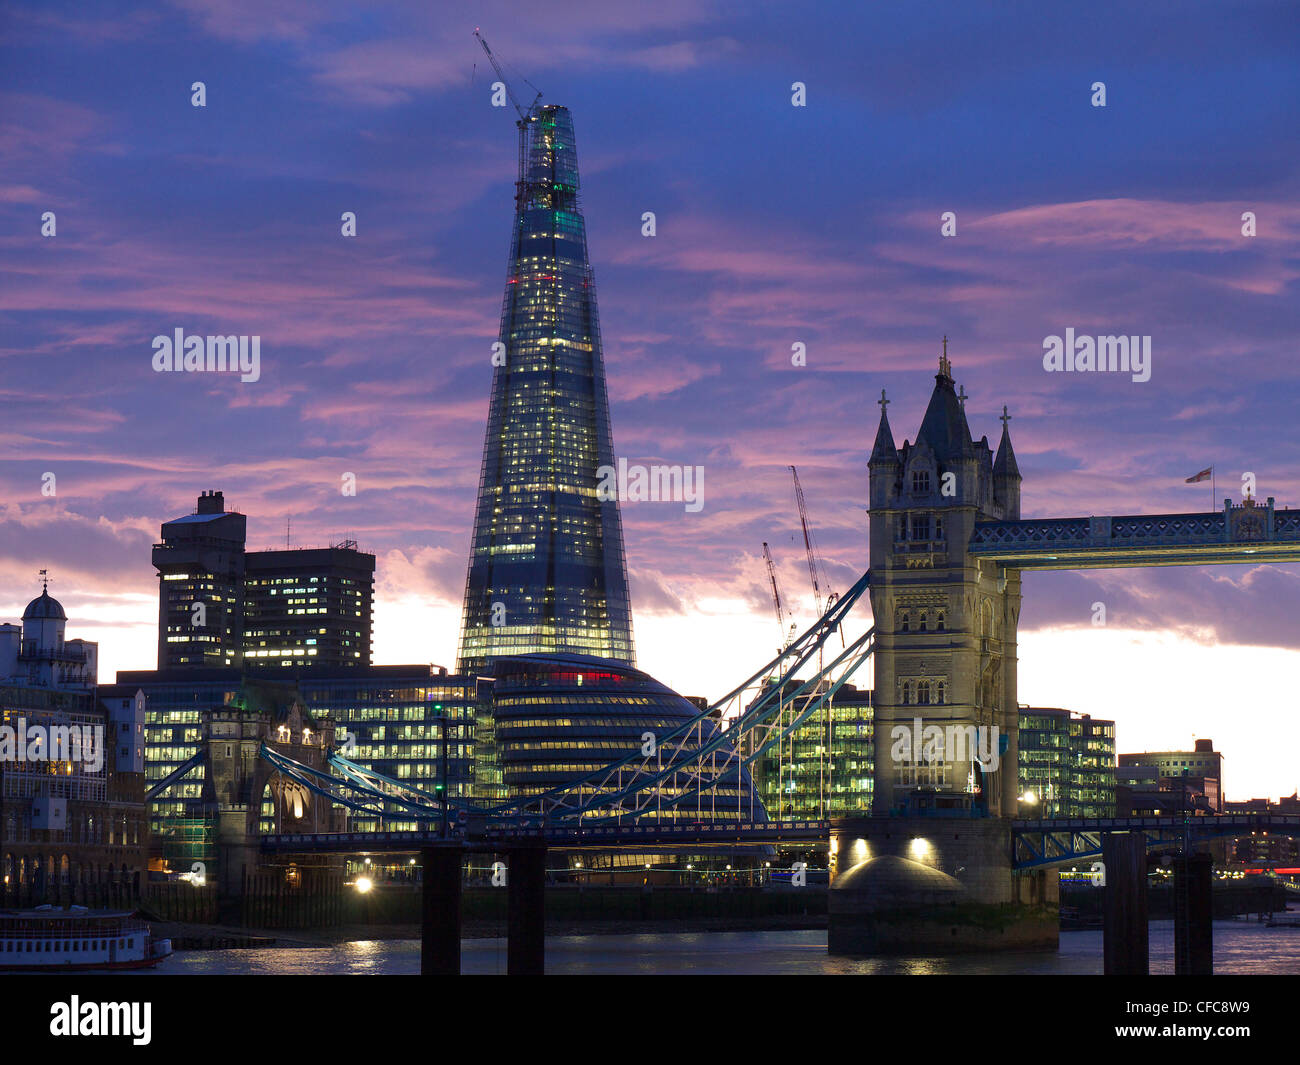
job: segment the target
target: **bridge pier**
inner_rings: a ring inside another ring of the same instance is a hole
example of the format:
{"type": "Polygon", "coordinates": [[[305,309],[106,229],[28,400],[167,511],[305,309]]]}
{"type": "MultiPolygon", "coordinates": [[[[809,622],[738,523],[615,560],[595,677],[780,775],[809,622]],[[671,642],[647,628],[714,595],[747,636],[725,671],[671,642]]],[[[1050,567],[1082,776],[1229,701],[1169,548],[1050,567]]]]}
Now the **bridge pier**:
{"type": "Polygon", "coordinates": [[[1206,852],[1179,856],[1175,863],[1174,899],[1175,917],[1175,974],[1180,975],[1213,975],[1212,898],[1212,856],[1206,852]]]}
{"type": "Polygon", "coordinates": [[[1149,958],[1146,836],[1141,832],[1111,832],[1104,835],[1102,842],[1105,883],[1103,899],[1104,917],[1104,975],[1148,975],[1149,958]]]}
{"type": "Polygon", "coordinates": [[[421,975],[459,975],[461,970],[460,940],[461,926],[462,850],[457,846],[431,846],[422,848],[422,920],[421,975]]]}
{"type": "Polygon", "coordinates": [[[545,874],[547,849],[544,844],[528,846],[515,846],[508,851],[508,916],[507,975],[543,975],[545,966],[545,874]]]}
{"type": "Polygon", "coordinates": [[[1055,869],[1018,873],[1013,867],[1010,851],[1011,822],[1005,819],[964,816],[901,816],[835,819],[831,823],[831,869],[828,928],[828,953],[851,955],[896,954],[930,955],[1057,949],[1059,943],[1058,884],[1055,869]]]}

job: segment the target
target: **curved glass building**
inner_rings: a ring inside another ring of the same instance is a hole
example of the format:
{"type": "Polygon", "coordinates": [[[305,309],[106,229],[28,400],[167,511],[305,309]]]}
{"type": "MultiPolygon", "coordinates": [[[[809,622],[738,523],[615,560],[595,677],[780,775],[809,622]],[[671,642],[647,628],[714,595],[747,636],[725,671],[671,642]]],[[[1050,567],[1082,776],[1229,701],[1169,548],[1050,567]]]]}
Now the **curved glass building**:
{"type": "MultiPolygon", "coordinates": [[[[660,738],[702,713],[698,707],[644,672],[611,660],[572,654],[530,655],[497,659],[492,704],[497,752],[507,796],[512,799],[541,794],[642,751],[645,732],[660,738]]],[[[669,778],[662,784],[657,805],[641,817],[642,822],[694,823],[727,820],[765,821],[768,817],[746,771],[737,781],[733,762],[729,780],[723,770],[724,756],[718,752],[716,775],[725,778],[714,787],[684,789],[669,778]]],[[[612,781],[603,789],[597,778],[583,795],[614,789],[612,781]]],[[[717,724],[707,721],[703,738],[714,736],[717,724]]],[[[667,743],[663,745],[665,767],[673,764],[667,743]]]]}
{"type": "Polygon", "coordinates": [[[579,181],[572,121],[567,108],[547,105],[522,122],[515,219],[485,442],[464,606],[459,672],[482,672],[497,656],[537,652],[576,652],[635,664],[632,628],[618,501],[598,499],[599,468],[615,464],[594,285],[578,197],[579,181]]]}

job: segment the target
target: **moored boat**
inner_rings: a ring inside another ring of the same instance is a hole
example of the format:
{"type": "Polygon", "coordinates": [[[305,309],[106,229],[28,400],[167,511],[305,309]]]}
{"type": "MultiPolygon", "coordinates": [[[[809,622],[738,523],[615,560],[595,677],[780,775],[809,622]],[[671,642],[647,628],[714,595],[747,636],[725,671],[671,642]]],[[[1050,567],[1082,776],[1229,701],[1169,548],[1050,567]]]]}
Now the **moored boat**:
{"type": "Polygon", "coordinates": [[[44,906],[31,910],[0,910],[0,972],[31,971],[112,971],[153,967],[172,953],[170,939],[154,939],[149,924],[126,911],[97,911],[77,906],[65,909],[44,906]]]}

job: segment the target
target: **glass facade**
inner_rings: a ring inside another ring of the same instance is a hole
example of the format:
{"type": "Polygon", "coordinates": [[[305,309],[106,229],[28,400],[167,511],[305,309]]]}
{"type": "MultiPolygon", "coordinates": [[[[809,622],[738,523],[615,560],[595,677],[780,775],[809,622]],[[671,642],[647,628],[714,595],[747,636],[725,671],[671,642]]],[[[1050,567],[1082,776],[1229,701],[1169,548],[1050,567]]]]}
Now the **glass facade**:
{"type": "Polygon", "coordinates": [[[1019,718],[1018,754],[1019,812],[1021,817],[1051,818],[1115,817],[1115,786],[1116,754],[1114,722],[1073,715],[1068,709],[1021,707],[1019,718]]]}
{"type": "MultiPolygon", "coordinates": [[[[303,671],[292,679],[312,713],[339,722],[356,742],[345,751],[341,733],[335,736],[341,753],[365,767],[434,795],[443,782],[442,729],[445,717],[447,734],[446,785],[451,798],[470,798],[474,783],[476,683],[473,679],[439,673],[427,666],[383,666],[349,672],[303,671]]],[[[146,694],[145,761],[146,788],[154,786],[199,751],[201,710],[237,703],[245,677],[237,670],[213,670],[169,676],[148,672],[119,672],[119,683],[138,686],[146,694]]],[[[188,861],[200,860],[197,849],[210,846],[211,825],[205,822],[201,801],[205,766],[199,765],[150,804],[152,828],[173,868],[189,869],[188,861]]],[[[392,820],[354,815],[349,823],[352,831],[416,829],[418,824],[395,810],[392,820]]]]}
{"type": "Polygon", "coordinates": [[[632,665],[635,660],[618,500],[598,499],[599,468],[615,464],[594,286],[578,197],[579,183],[572,121],[566,107],[540,108],[524,125],[515,219],[499,340],[502,359],[494,374],[465,597],[458,671],[481,672],[498,656],[557,651],[592,655],[632,665]]]}
{"type": "MultiPolygon", "coordinates": [[[[435,795],[443,781],[442,740],[445,723],[447,743],[445,774],[449,797],[470,800],[474,785],[475,680],[463,677],[428,673],[382,676],[382,672],[397,667],[377,667],[371,676],[360,678],[306,678],[298,680],[298,689],[312,712],[343,724],[356,745],[344,756],[382,775],[435,795]]],[[[428,826],[402,815],[399,807],[389,807],[394,816],[383,821],[353,813],[349,822],[351,831],[403,831],[428,826]]]]}
{"type": "MultiPolygon", "coordinates": [[[[628,756],[642,753],[647,733],[659,738],[700,714],[696,706],[645,673],[612,661],[576,655],[534,655],[498,660],[491,701],[497,751],[507,796],[512,799],[536,795],[597,771],[628,756]]],[[[644,822],[694,823],[721,820],[767,820],[747,773],[711,788],[697,789],[676,805],[658,808],[640,818],[644,822]]],[[[659,799],[669,802],[686,793],[669,778],[660,789],[659,799]]],[[[602,789],[599,780],[582,792],[584,798],[603,790],[616,790],[613,783],[602,789]]],[[[704,739],[711,737],[718,725],[706,721],[704,739]]],[[[673,764],[670,755],[664,754],[664,767],[673,764]]],[[[721,755],[718,760],[719,775],[723,768],[721,755]]]]}
{"type": "MultiPolygon", "coordinates": [[[[870,692],[846,683],[834,697],[831,706],[823,708],[758,760],[757,782],[765,807],[775,819],[800,820],[869,814],[871,810],[874,757],[874,724],[870,692]]],[[[779,713],[786,725],[797,716],[795,703],[789,701],[779,713]]],[[[787,684],[791,693],[799,687],[798,680],[787,684]]],[[[812,696],[803,696],[799,702],[806,706],[812,696]]]]}

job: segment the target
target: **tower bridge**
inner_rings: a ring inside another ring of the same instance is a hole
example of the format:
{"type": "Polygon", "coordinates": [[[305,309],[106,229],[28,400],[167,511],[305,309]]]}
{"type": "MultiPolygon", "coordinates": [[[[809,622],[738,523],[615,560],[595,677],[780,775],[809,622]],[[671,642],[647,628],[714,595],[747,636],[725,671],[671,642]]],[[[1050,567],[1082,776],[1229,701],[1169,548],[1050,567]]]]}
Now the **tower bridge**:
{"type": "MultiPolygon", "coordinates": [[[[537,795],[478,805],[426,794],[333,754],[322,764],[306,765],[269,740],[258,753],[280,777],[327,804],[429,825],[418,832],[366,834],[372,847],[420,850],[426,855],[470,849],[621,847],[828,840],[831,854],[831,950],[845,952],[925,946],[951,950],[948,914],[954,905],[1021,915],[1002,927],[1001,947],[1055,945],[1056,866],[1101,854],[1110,838],[1158,848],[1254,831],[1300,834],[1300,825],[1217,817],[1059,822],[1017,822],[1018,636],[1023,571],[1300,561],[1300,513],[1248,499],[1217,512],[1021,519],[1021,482],[1005,406],[997,451],[972,436],[944,345],[934,388],[915,440],[897,446],[888,420],[886,393],[869,462],[869,569],[821,618],[732,692],[635,753],[537,795]],[[751,802],[730,807],[732,823],[698,819],[716,788],[741,782],[752,763],[819,713],[869,658],[874,669],[874,808],[871,816],[799,822],[774,822],[751,802]],[[924,734],[934,725],[936,733],[964,728],[998,743],[961,750],[894,748],[895,736],[924,734]],[[865,634],[838,648],[827,642],[869,599],[873,618],[865,634]]],[[[353,834],[306,832],[262,837],[262,853],[339,853],[364,846],[353,834]]],[[[184,767],[155,787],[155,794],[184,776],[184,767]]]]}

